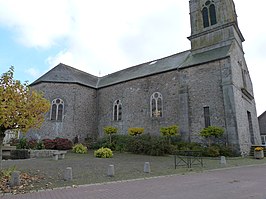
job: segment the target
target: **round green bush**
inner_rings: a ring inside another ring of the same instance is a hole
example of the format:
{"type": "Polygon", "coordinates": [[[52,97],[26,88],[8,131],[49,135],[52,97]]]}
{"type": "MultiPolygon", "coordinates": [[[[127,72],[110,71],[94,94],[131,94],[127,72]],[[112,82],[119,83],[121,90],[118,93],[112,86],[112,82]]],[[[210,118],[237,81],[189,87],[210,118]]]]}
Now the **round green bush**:
{"type": "Polygon", "coordinates": [[[77,144],[73,146],[72,151],[75,153],[84,154],[88,153],[87,149],[88,148],[81,144],[77,144]]]}
{"type": "Polygon", "coordinates": [[[113,153],[111,149],[107,148],[105,148],[101,147],[101,148],[97,150],[94,152],[94,156],[100,158],[109,158],[113,157],[113,153]]]}

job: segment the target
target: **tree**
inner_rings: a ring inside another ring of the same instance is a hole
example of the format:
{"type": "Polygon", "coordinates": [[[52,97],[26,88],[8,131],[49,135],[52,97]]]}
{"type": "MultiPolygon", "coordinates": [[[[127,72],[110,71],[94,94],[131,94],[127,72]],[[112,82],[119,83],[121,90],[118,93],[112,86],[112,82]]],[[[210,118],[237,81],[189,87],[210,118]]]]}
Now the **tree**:
{"type": "Polygon", "coordinates": [[[111,138],[112,134],[116,134],[118,130],[117,128],[110,126],[106,126],[108,127],[104,127],[104,130],[105,134],[109,135],[109,136],[110,146],[112,142],[111,138]]]}
{"type": "Polygon", "coordinates": [[[50,103],[44,98],[42,94],[30,88],[26,81],[23,85],[20,81],[13,79],[14,69],[12,65],[9,70],[5,73],[3,73],[0,79],[0,141],[0,148],[2,145],[6,130],[19,130],[23,132],[27,132],[30,128],[39,128],[44,120],[44,115],[48,111],[50,107],[50,103]]]}
{"type": "Polygon", "coordinates": [[[208,141],[208,145],[210,148],[211,144],[211,139],[213,138],[217,138],[222,137],[223,133],[224,133],[224,129],[219,127],[214,126],[210,126],[208,127],[207,127],[201,130],[200,135],[201,136],[207,139],[208,141]]]}

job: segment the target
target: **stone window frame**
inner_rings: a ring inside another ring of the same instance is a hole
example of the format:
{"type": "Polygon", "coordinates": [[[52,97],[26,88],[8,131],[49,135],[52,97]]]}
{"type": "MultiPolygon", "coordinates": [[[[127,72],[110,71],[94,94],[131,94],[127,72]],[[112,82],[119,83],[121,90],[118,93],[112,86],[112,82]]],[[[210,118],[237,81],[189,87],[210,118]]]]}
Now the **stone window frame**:
{"type": "Polygon", "coordinates": [[[51,105],[50,120],[53,121],[61,121],[59,122],[63,121],[64,107],[64,101],[62,99],[58,98],[57,98],[53,100],[52,101],[51,105]]]}
{"type": "Polygon", "coordinates": [[[217,24],[217,19],[216,8],[213,0],[212,1],[208,0],[208,2],[207,0],[203,6],[202,12],[203,26],[205,28],[209,27],[213,25],[217,24]]]}
{"type": "Polygon", "coordinates": [[[118,99],[114,101],[113,106],[113,120],[116,121],[121,121],[122,119],[122,104],[121,100],[118,99]]]}
{"type": "Polygon", "coordinates": [[[151,95],[150,100],[150,117],[155,118],[162,118],[163,116],[163,97],[161,93],[159,92],[155,92],[151,95]]]}

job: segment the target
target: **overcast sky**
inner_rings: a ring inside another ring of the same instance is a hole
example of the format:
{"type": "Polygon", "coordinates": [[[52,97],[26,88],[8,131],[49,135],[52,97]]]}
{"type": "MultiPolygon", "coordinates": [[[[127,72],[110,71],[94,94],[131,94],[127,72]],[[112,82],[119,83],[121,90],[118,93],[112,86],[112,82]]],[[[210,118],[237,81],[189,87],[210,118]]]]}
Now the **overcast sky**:
{"type": "MultiPolygon", "coordinates": [[[[160,58],[186,50],[190,49],[190,43],[187,38],[190,34],[189,0],[100,0],[94,1],[88,0],[0,0],[0,73],[7,71],[10,65],[15,66],[15,79],[32,82],[60,62],[85,71],[94,75],[101,76],[138,64],[160,58]]],[[[266,5],[266,0],[235,0],[239,26],[246,40],[243,44],[247,62],[253,83],[258,115],[266,110],[266,93],[264,89],[266,82],[266,55],[265,51],[266,41],[266,29],[265,25],[266,13],[264,9],[266,5]]]]}

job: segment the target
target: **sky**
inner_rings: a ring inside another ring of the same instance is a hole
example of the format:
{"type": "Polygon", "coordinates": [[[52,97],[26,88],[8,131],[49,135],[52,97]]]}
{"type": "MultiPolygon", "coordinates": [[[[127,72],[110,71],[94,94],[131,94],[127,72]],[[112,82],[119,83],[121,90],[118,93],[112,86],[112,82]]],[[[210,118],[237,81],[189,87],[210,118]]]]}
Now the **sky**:
{"type": "MultiPolygon", "coordinates": [[[[6,72],[12,64],[15,68],[15,79],[25,81],[32,82],[58,64],[63,63],[97,76],[103,76],[128,67],[157,59],[190,49],[190,43],[187,38],[190,34],[189,0],[99,0],[95,1],[87,0],[0,0],[0,73],[6,72]]],[[[266,17],[265,9],[266,5],[266,0],[252,0],[252,4],[249,0],[235,0],[239,27],[246,40],[243,44],[246,60],[253,83],[258,116],[266,110],[266,93],[264,89],[266,85],[266,36],[266,27],[263,22],[266,17]]]]}

